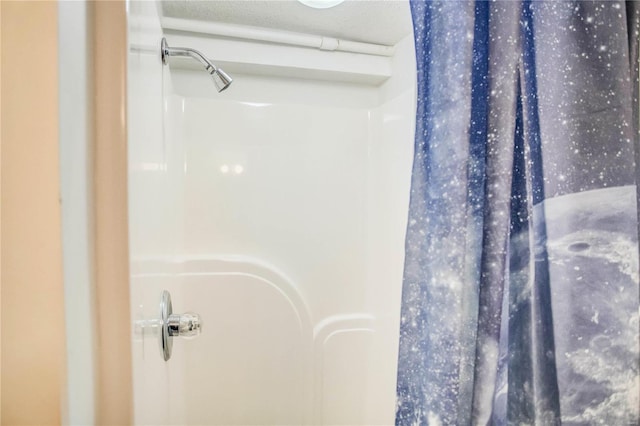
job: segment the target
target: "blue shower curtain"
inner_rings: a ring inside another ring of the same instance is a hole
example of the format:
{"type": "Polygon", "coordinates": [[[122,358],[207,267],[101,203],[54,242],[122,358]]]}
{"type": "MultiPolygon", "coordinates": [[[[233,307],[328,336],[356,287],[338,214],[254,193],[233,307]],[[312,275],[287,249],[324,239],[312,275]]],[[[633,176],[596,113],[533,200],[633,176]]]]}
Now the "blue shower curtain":
{"type": "Polygon", "coordinates": [[[418,82],[417,123],[402,302],[396,421],[398,425],[637,425],[640,421],[640,375],[637,182],[638,170],[638,5],[632,1],[412,1],[418,82]]]}

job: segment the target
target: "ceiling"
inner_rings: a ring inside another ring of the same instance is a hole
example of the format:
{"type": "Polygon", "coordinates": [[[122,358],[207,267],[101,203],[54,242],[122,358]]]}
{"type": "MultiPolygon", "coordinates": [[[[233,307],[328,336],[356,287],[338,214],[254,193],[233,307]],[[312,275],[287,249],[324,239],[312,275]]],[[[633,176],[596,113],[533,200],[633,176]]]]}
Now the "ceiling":
{"type": "Polygon", "coordinates": [[[326,36],[347,40],[389,45],[393,45],[412,32],[411,18],[408,0],[348,0],[337,6],[327,9],[313,9],[294,0],[162,0],[162,16],[244,25],[326,36]]]}

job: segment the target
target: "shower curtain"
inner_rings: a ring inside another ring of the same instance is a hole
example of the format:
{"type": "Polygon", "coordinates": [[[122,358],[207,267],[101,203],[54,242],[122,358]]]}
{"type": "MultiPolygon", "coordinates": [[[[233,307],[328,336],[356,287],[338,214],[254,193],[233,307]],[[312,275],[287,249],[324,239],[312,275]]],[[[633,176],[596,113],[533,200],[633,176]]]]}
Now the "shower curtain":
{"type": "Polygon", "coordinates": [[[639,421],[639,316],[637,183],[638,169],[638,8],[636,2],[598,1],[477,1],[411,1],[416,46],[418,87],[417,122],[402,301],[396,420],[397,425],[539,425],[574,424],[637,425],[639,421]]]}

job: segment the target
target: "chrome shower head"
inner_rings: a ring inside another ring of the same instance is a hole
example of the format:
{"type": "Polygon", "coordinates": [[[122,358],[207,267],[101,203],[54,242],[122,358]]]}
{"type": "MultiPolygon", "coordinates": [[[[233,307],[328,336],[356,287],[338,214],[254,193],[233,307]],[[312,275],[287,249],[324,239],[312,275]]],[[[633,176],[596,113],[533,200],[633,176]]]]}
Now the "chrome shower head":
{"type": "Polygon", "coordinates": [[[161,43],[161,56],[164,65],[168,64],[169,57],[176,56],[190,57],[197,60],[202,64],[212,77],[218,92],[225,90],[232,83],[233,79],[221,69],[217,67],[212,63],[200,52],[194,49],[178,47],[169,47],[165,37],[163,37],[161,43]]]}
{"type": "Polygon", "coordinates": [[[218,92],[220,92],[228,88],[231,83],[232,83],[233,79],[221,69],[217,68],[211,75],[218,92]]]}

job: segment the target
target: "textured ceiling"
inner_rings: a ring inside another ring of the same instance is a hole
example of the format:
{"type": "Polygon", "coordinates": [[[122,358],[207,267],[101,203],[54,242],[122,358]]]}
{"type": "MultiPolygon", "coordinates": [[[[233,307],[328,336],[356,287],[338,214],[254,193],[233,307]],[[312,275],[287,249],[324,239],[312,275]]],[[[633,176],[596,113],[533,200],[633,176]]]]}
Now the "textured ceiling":
{"type": "Polygon", "coordinates": [[[170,17],[237,24],[276,29],[386,45],[394,45],[412,31],[409,4],[408,0],[347,0],[338,6],[327,9],[313,9],[293,0],[170,0],[161,2],[163,16],[170,17]]]}

